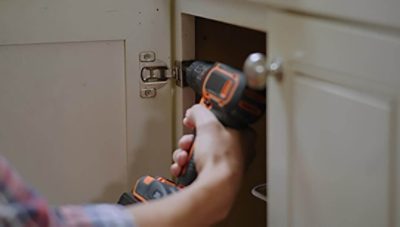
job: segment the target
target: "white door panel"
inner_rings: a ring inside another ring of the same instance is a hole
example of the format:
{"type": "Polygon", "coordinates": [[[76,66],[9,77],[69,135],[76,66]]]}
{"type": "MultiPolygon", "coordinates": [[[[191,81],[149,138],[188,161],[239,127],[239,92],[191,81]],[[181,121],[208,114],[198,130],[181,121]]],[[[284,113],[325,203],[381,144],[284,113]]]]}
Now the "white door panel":
{"type": "Polygon", "coordinates": [[[168,175],[172,145],[172,116],[171,87],[169,83],[159,90],[157,96],[151,99],[140,99],[139,52],[144,51],[154,51],[158,58],[169,64],[170,58],[170,1],[160,0],[125,1],[87,0],[59,1],[41,0],[33,2],[20,0],[14,1],[0,1],[0,89],[0,125],[7,125],[0,128],[0,149],[30,182],[54,204],[102,201],[115,202],[121,192],[128,190],[137,178],[145,174],[168,175]]]}
{"type": "Polygon", "coordinates": [[[58,203],[65,201],[76,203],[83,201],[94,201],[104,199],[111,202],[126,186],[126,170],[125,131],[126,125],[124,71],[124,41],[111,41],[109,42],[94,42],[5,46],[0,46],[0,70],[1,74],[0,93],[0,119],[1,123],[0,136],[0,152],[6,155],[26,179],[53,202],[58,203]]]}
{"type": "Polygon", "coordinates": [[[296,75],[293,82],[293,108],[292,112],[293,126],[293,143],[291,171],[293,222],[297,226],[388,226],[387,218],[389,203],[388,199],[390,146],[389,140],[391,120],[390,115],[391,110],[389,102],[349,89],[336,85],[296,75]]]}
{"type": "Polygon", "coordinates": [[[270,13],[268,22],[270,57],[280,56],[285,59],[283,81],[278,81],[274,78],[269,78],[268,99],[268,218],[269,226],[396,226],[400,220],[398,209],[399,159],[395,159],[398,155],[398,122],[397,104],[400,96],[399,65],[396,57],[400,54],[400,40],[391,33],[376,33],[374,29],[317,19],[280,13],[270,13]]]}

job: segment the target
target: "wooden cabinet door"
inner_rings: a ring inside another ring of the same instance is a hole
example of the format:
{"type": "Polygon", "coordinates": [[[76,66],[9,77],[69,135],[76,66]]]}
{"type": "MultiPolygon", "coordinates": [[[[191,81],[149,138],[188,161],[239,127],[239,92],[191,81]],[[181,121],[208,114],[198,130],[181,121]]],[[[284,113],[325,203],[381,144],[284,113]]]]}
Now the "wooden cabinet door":
{"type": "Polygon", "coordinates": [[[95,202],[116,202],[120,194],[129,189],[138,177],[145,174],[167,175],[170,163],[172,122],[171,88],[169,84],[158,90],[156,97],[147,99],[140,98],[140,87],[139,52],[150,51],[156,52],[157,58],[169,63],[170,59],[170,1],[156,0],[124,1],[88,0],[57,1],[41,0],[32,2],[19,0],[13,1],[0,1],[0,151],[27,181],[31,184],[53,204],[95,202]]]}
{"type": "Polygon", "coordinates": [[[399,123],[400,73],[400,38],[392,32],[377,32],[377,27],[361,27],[321,19],[276,13],[268,13],[268,26],[270,57],[284,57],[284,74],[282,82],[272,77],[268,79],[268,165],[268,222],[271,227],[283,226],[312,227],[396,226],[400,224],[399,200],[400,172],[399,123]]]}
{"type": "Polygon", "coordinates": [[[300,11],[304,13],[327,17],[335,19],[339,18],[351,22],[364,22],[372,24],[380,24],[380,25],[400,28],[400,18],[398,12],[400,8],[400,1],[383,0],[379,1],[369,0],[338,0],[334,1],[326,0],[248,0],[246,1],[261,3],[279,8],[300,11]]]}

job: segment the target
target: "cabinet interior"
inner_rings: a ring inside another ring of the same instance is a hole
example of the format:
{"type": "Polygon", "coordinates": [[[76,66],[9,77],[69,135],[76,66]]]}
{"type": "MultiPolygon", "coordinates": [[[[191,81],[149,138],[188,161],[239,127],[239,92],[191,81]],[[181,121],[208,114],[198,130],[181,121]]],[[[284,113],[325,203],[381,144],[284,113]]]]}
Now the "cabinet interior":
{"type": "MultiPolygon", "coordinates": [[[[267,33],[210,19],[199,17],[194,17],[187,15],[183,15],[182,20],[183,59],[192,59],[221,62],[236,67],[234,68],[242,69],[243,64],[248,55],[255,52],[266,54],[267,48],[267,33]]],[[[238,198],[228,218],[217,226],[266,226],[266,203],[254,197],[251,193],[251,189],[255,186],[266,182],[266,122],[264,117],[252,126],[257,133],[256,150],[256,156],[248,170],[246,172],[244,182],[238,198]]],[[[192,97],[190,102],[195,103],[192,97]]]]}

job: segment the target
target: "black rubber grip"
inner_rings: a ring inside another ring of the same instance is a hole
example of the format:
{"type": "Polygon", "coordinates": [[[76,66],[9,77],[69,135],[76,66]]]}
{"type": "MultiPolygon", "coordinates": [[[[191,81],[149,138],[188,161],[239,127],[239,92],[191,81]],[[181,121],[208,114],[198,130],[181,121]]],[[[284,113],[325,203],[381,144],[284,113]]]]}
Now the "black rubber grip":
{"type": "Polygon", "coordinates": [[[136,200],[132,194],[126,192],[122,194],[119,199],[117,203],[121,205],[124,205],[125,206],[141,202],[137,200],[136,200]]]}
{"type": "Polygon", "coordinates": [[[195,163],[193,157],[193,155],[186,168],[186,170],[177,180],[177,184],[180,186],[187,186],[191,184],[197,177],[197,173],[195,163]]]}

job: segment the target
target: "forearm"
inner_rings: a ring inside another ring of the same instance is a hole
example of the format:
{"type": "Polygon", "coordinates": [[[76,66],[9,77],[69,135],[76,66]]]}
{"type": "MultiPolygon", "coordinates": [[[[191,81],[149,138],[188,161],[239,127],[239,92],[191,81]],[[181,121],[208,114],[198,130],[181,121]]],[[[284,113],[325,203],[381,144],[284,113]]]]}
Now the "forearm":
{"type": "Polygon", "coordinates": [[[242,169],[237,167],[233,168],[226,161],[213,168],[208,168],[206,167],[198,177],[196,188],[193,190],[202,192],[198,198],[201,202],[202,206],[207,206],[207,209],[197,209],[197,213],[199,214],[199,218],[204,221],[209,221],[205,224],[213,224],[225,218],[228,214],[239,189],[242,176],[242,169]]]}

